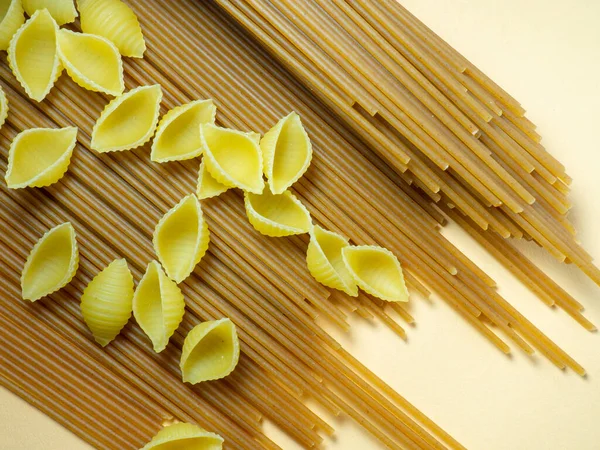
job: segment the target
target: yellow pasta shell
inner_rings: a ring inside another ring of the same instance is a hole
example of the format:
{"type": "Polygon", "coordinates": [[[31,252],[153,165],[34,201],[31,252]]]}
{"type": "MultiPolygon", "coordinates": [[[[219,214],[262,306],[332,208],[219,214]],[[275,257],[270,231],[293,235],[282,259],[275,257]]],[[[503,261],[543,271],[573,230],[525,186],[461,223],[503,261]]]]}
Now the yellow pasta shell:
{"type": "Polygon", "coordinates": [[[200,127],[205,166],[210,173],[218,182],[229,187],[237,187],[246,191],[258,194],[262,193],[264,186],[262,170],[262,155],[257,141],[256,134],[250,134],[230,129],[223,128],[210,124],[205,124],[200,127]]]}
{"type": "Polygon", "coordinates": [[[45,98],[62,72],[62,67],[59,61],[57,39],[58,26],[47,9],[37,11],[18,29],[12,38],[8,50],[8,62],[15,76],[29,97],[39,102],[45,98]]]}
{"type": "Polygon", "coordinates": [[[200,200],[214,197],[226,192],[229,188],[215,180],[206,168],[203,160],[200,165],[199,172],[196,195],[200,200]]]}
{"type": "Polygon", "coordinates": [[[8,100],[4,91],[0,85],[0,129],[4,124],[8,115],[9,107],[8,100]]]}
{"type": "Polygon", "coordinates": [[[120,0],[77,0],[77,4],[80,14],[81,27],[83,32],[98,35],[107,38],[115,44],[123,56],[142,58],[146,48],[145,42],[139,22],[135,14],[130,7],[120,0]]]}
{"type": "Polygon", "coordinates": [[[311,219],[310,214],[306,208],[290,191],[286,191],[281,194],[273,194],[266,189],[261,195],[246,193],[244,198],[246,213],[249,221],[257,231],[267,236],[278,237],[307,233],[311,227],[311,219]]]}
{"type": "Polygon", "coordinates": [[[305,173],[309,166],[312,158],[312,144],[301,122],[300,117],[297,113],[293,112],[280,120],[270,131],[269,129],[260,142],[264,163],[264,172],[267,178],[272,193],[277,194],[283,193],[305,173]]]}
{"type": "Polygon", "coordinates": [[[163,92],[159,84],[148,86],[143,86],[133,89],[121,96],[114,99],[106,106],[93,128],[91,143],[92,149],[102,153],[106,152],[128,150],[139,147],[149,141],[154,133],[158,119],[163,92]]]}
{"type": "Polygon", "coordinates": [[[342,254],[342,250],[349,246],[348,240],[339,234],[326,230],[316,224],[310,233],[310,239],[307,251],[307,265],[310,272],[315,279],[322,284],[328,287],[340,290],[354,297],[358,295],[358,288],[353,276],[349,271],[344,262],[342,254]]]}
{"type": "Polygon", "coordinates": [[[200,427],[192,424],[184,423],[177,423],[166,427],[159,431],[148,444],[147,444],[140,450],[222,450],[224,440],[218,434],[206,431],[200,427]]]}
{"type": "Polygon", "coordinates": [[[73,127],[58,129],[38,128],[26,130],[17,135],[13,141],[9,150],[8,166],[5,178],[8,187],[14,189],[29,187],[41,187],[50,185],[56,182],[64,175],[68,168],[73,150],[76,144],[78,128],[73,127]]]}
{"type": "Polygon", "coordinates": [[[127,323],[132,313],[132,302],[134,291],[133,279],[125,259],[119,259],[112,262],[91,281],[84,290],[81,300],[81,309],[84,320],[94,336],[95,341],[103,347],[109,344],[120,332],[127,323]]]}
{"type": "Polygon", "coordinates": [[[209,231],[201,209],[200,203],[195,195],[191,194],[184,198],[161,218],[154,231],[153,242],[155,251],[168,276],[178,284],[189,276],[205,254],[209,244],[209,231]]]}
{"type": "Polygon", "coordinates": [[[13,36],[25,21],[24,11],[22,7],[21,0],[2,0],[0,3],[0,50],[6,50],[9,48],[10,42],[13,36]]]}
{"type": "Polygon", "coordinates": [[[398,260],[390,251],[384,248],[375,246],[350,246],[342,249],[342,254],[344,262],[349,271],[360,288],[369,294],[386,301],[395,302],[407,302],[409,297],[404,278],[402,269],[398,260]]]}
{"type": "Polygon", "coordinates": [[[35,301],[56,291],[67,285],[72,279],[77,271],[79,263],[79,255],[75,231],[70,222],[66,222],[49,230],[40,238],[31,251],[24,266],[21,277],[22,297],[26,300],[35,301]]]}
{"type": "Polygon", "coordinates": [[[185,311],[185,303],[183,295],[177,284],[167,277],[157,261],[152,261],[148,266],[134,293],[133,302],[133,313],[136,320],[147,336],[151,339],[155,351],[160,352],[165,349],[171,337],[182,321],[185,311]]]}
{"type": "Polygon", "coordinates": [[[195,101],[174,108],[165,114],[158,125],[151,152],[151,160],[157,162],[164,162],[190,159],[199,156],[202,151],[202,146],[199,128],[201,124],[214,123],[216,112],[216,108],[212,99],[195,101]]]}
{"type": "Polygon", "coordinates": [[[77,11],[73,0],[22,0],[22,4],[25,11],[30,17],[38,10],[47,9],[59,26],[62,25],[73,22],[77,16],[77,11]]]}
{"type": "Polygon", "coordinates": [[[121,95],[124,89],[123,70],[121,56],[113,43],[105,38],[90,34],[78,33],[62,28],[58,33],[58,42],[59,56],[62,64],[71,78],[80,86],[86,89],[104,93],[115,96],[121,95]]]}
{"type": "Polygon", "coordinates": [[[192,329],[188,334],[184,342],[180,364],[184,382],[195,384],[200,382],[220,379],[230,374],[238,363],[240,350],[238,338],[235,326],[228,318],[218,320],[203,322],[192,329]]]}

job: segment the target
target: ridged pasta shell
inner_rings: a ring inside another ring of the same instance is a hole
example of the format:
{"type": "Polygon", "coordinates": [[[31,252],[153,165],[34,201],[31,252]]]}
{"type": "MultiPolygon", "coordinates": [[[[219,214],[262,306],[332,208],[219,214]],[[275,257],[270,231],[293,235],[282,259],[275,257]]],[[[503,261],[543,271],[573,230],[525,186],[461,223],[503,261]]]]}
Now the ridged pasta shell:
{"type": "Polygon", "coordinates": [[[223,128],[210,124],[200,126],[205,167],[217,181],[229,187],[237,187],[243,190],[257,194],[263,193],[264,185],[262,170],[262,156],[255,134],[250,134],[230,129],[223,128]]]}
{"type": "Polygon", "coordinates": [[[119,259],[113,261],[94,278],[86,287],[81,298],[81,309],[84,320],[91,331],[96,342],[104,347],[114,339],[128,322],[132,312],[132,302],[134,291],[133,279],[125,259],[119,259]]]}
{"type": "Polygon", "coordinates": [[[58,33],[58,40],[59,56],[62,64],[71,78],[80,86],[91,91],[101,92],[115,96],[121,95],[124,89],[123,68],[121,57],[115,45],[110,41],[100,36],[82,33],[78,33],[62,28],[58,33]]]}
{"type": "Polygon", "coordinates": [[[209,231],[201,209],[200,203],[195,195],[191,194],[184,198],[161,218],[154,231],[153,242],[154,248],[159,260],[168,276],[178,284],[189,276],[205,254],[209,244],[209,231]]]}
{"type": "Polygon", "coordinates": [[[212,99],[195,101],[174,108],[165,114],[158,125],[151,152],[151,160],[157,162],[164,162],[190,159],[199,156],[202,150],[199,128],[201,124],[214,123],[216,112],[216,108],[212,99]]]}
{"type": "Polygon", "coordinates": [[[25,11],[30,17],[38,10],[47,9],[59,26],[64,24],[74,22],[78,14],[73,0],[22,0],[22,4],[25,11]]]}
{"type": "Polygon", "coordinates": [[[264,135],[260,142],[264,163],[264,172],[267,178],[272,193],[277,194],[283,193],[305,173],[309,166],[312,158],[312,144],[301,122],[300,116],[293,112],[280,120],[271,130],[264,135]]]}
{"type": "Polygon", "coordinates": [[[407,302],[409,297],[404,278],[402,269],[398,260],[390,251],[384,248],[375,246],[350,246],[342,249],[343,260],[359,287],[369,294],[386,301],[395,302],[407,302]]]}
{"type": "Polygon", "coordinates": [[[218,434],[206,431],[200,427],[192,424],[184,423],[177,423],[166,427],[159,431],[152,439],[149,443],[144,446],[141,450],[222,450],[224,440],[218,434]]]}
{"type": "Polygon", "coordinates": [[[200,165],[199,172],[196,195],[200,200],[215,197],[227,191],[230,188],[218,182],[208,171],[205,165],[203,160],[200,165]]]}
{"type": "Polygon", "coordinates": [[[77,0],[77,4],[80,14],[81,27],[83,32],[98,35],[107,38],[115,44],[123,56],[142,58],[146,48],[145,42],[139,22],[135,14],[130,7],[120,0],[77,0]]]}
{"type": "Polygon", "coordinates": [[[0,129],[4,124],[8,115],[9,107],[8,100],[4,91],[0,85],[0,129]]]}
{"type": "Polygon", "coordinates": [[[143,86],[133,89],[121,96],[114,99],[106,106],[93,128],[91,143],[92,149],[102,153],[106,152],[128,150],[136,148],[148,142],[154,133],[157,124],[162,96],[162,90],[159,84],[148,86],[143,86]]]}
{"type": "Polygon", "coordinates": [[[8,50],[8,61],[13,73],[29,97],[40,102],[47,96],[62,71],[62,67],[59,60],[57,40],[58,26],[48,11],[44,9],[35,12],[32,17],[23,24],[12,37],[8,50]]]}
{"type": "Polygon", "coordinates": [[[180,365],[184,382],[195,384],[200,382],[220,379],[225,377],[231,373],[238,363],[240,350],[238,338],[235,326],[228,317],[220,320],[203,322],[192,329],[184,340],[180,365]]]}
{"type": "Polygon", "coordinates": [[[250,222],[256,230],[265,235],[275,237],[279,237],[307,233],[311,227],[311,219],[310,214],[306,208],[289,190],[281,194],[273,194],[266,189],[262,194],[258,195],[249,193],[245,193],[244,201],[247,216],[250,222]]]}
{"type": "Polygon", "coordinates": [[[50,185],[58,181],[66,172],[70,163],[70,159],[77,140],[77,127],[68,127],[59,129],[39,128],[29,129],[22,132],[15,137],[9,150],[8,166],[5,178],[8,188],[15,189],[27,187],[42,187],[50,185]]]}
{"type": "Polygon", "coordinates": [[[310,239],[307,251],[307,265],[310,272],[315,279],[322,284],[328,287],[340,290],[354,297],[358,295],[358,289],[354,278],[347,268],[342,256],[342,250],[349,246],[348,240],[339,234],[326,230],[316,224],[310,234],[310,239]]]}
{"type": "Polygon", "coordinates": [[[160,352],[165,349],[171,337],[182,321],[185,311],[185,303],[183,294],[175,282],[168,278],[157,261],[152,261],[148,265],[145,273],[135,291],[133,299],[133,313],[137,322],[145,333],[151,340],[155,351],[160,352]]]}
{"type": "Polygon", "coordinates": [[[0,8],[0,50],[6,50],[9,48],[10,42],[13,36],[25,21],[24,11],[22,7],[21,0],[2,0],[0,8]]]}
{"type": "Polygon", "coordinates": [[[52,293],[67,285],[72,279],[77,271],[79,263],[79,255],[75,231],[70,222],[66,222],[55,227],[46,232],[38,241],[29,254],[21,275],[22,297],[26,300],[35,301],[52,293]]]}

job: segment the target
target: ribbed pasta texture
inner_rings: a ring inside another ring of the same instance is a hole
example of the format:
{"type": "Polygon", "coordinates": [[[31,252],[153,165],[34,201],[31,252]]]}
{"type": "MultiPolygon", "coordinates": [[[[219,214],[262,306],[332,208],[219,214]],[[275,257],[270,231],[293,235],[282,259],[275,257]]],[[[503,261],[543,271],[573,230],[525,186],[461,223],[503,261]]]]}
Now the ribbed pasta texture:
{"type": "Polygon", "coordinates": [[[280,237],[306,233],[309,231],[312,225],[310,214],[306,208],[290,191],[286,191],[281,194],[272,194],[266,189],[261,195],[245,193],[244,201],[247,217],[250,222],[256,230],[265,235],[275,237],[280,237]]]}
{"type": "Polygon", "coordinates": [[[177,423],[166,427],[159,431],[152,439],[152,440],[140,450],[221,450],[223,445],[223,438],[217,434],[209,432],[195,425],[186,423],[177,423]]]}
{"type": "Polygon", "coordinates": [[[21,0],[5,0],[0,7],[0,50],[7,50],[10,44],[12,37],[25,21],[24,12],[22,7],[21,0]]]}
{"type": "Polygon", "coordinates": [[[23,8],[28,15],[31,16],[38,10],[47,9],[59,26],[62,25],[73,22],[77,16],[77,11],[75,7],[74,0],[22,0],[23,8]]]}

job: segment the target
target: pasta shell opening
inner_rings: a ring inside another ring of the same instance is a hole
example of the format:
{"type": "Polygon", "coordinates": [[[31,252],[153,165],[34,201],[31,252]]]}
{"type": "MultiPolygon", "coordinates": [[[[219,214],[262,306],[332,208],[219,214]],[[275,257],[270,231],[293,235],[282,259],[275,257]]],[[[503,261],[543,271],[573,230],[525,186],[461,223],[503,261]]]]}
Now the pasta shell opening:
{"type": "Polygon", "coordinates": [[[230,374],[238,363],[240,350],[239,343],[235,326],[230,319],[226,318],[221,320],[204,322],[198,325],[190,331],[184,342],[180,365],[184,381],[193,384],[205,381],[220,379],[230,374]]]}
{"type": "Polygon", "coordinates": [[[200,100],[176,107],[165,114],[159,123],[151,152],[151,160],[157,162],[164,162],[190,159],[199,156],[202,151],[202,146],[199,128],[201,124],[214,123],[216,111],[213,101],[209,100],[200,100]]]}
{"type": "Polygon", "coordinates": [[[12,37],[23,24],[25,21],[24,11],[20,0],[2,0],[0,3],[0,50],[8,50],[12,37]]]}
{"type": "Polygon", "coordinates": [[[30,252],[22,272],[21,279],[22,295],[25,300],[35,301],[52,293],[67,285],[73,278],[78,268],[79,262],[79,257],[75,231],[70,223],[66,222],[51,229],[42,236],[30,252]]]}
{"type": "Polygon", "coordinates": [[[94,126],[92,133],[91,147],[98,152],[106,152],[128,150],[139,147],[149,141],[155,130],[158,119],[162,94],[160,85],[138,87],[111,101],[105,108],[94,126]]]}
{"type": "Polygon", "coordinates": [[[197,196],[200,200],[215,197],[225,192],[230,188],[218,182],[208,171],[205,165],[203,160],[200,165],[199,172],[197,187],[197,196]]]}
{"type": "Polygon", "coordinates": [[[200,203],[195,195],[191,194],[185,197],[161,218],[156,227],[153,238],[154,247],[158,258],[169,277],[176,282],[180,283],[189,276],[205,254],[209,244],[209,231],[201,209],[200,203]]]}
{"type": "Polygon", "coordinates": [[[8,100],[4,91],[0,85],[0,129],[4,124],[8,115],[9,107],[8,100]]]}
{"type": "Polygon", "coordinates": [[[293,112],[283,118],[270,130],[265,134],[260,143],[264,161],[264,170],[272,193],[277,194],[283,193],[305,173],[309,166],[312,158],[312,144],[301,122],[300,116],[293,112]]]}
{"type": "Polygon", "coordinates": [[[186,423],[177,423],[166,427],[159,431],[148,444],[147,444],[140,450],[222,450],[224,439],[216,433],[209,432],[195,425],[186,423]]]}
{"type": "Polygon", "coordinates": [[[9,188],[15,189],[27,187],[41,187],[50,185],[56,182],[64,175],[68,168],[71,156],[77,140],[77,128],[73,127],[58,129],[41,128],[25,130],[15,137],[9,150],[8,166],[5,178],[9,188]]]}
{"type": "Polygon", "coordinates": [[[152,261],[148,266],[134,293],[133,302],[133,313],[136,320],[144,332],[152,341],[154,350],[158,353],[165,349],[171,337],[182,321],[185,311],[185,303],[183,295],[177,284],[166,276],[158,262],[152,261]]]}
{"type": "Polygon", "coordinates": [[[409,298],[401,266],[397,258],[388,250],[384,248],[373,246],[349,246],[342,250],[343,259],[348,269],[354,278],[359,287],[369,294],[386,301],[395,302],[407,302],[409,298]]]}
{"type": "Polygon", "coordinates": [[[28,15],[31,16],[38,10],[47,9],[58,25],[65,25],[63,24],[74,22],[78,14],[73,0],[22,0],[23,8],[28,15]]]}
{"type": "Polygon", "coordinates": [[[262,157],[255,133],[251,135],[235,130],[218,127],[210,124],[200,126],[205,165],[207,169],[217,181],[229,187],[237,187],[243,190],[257,194],[263,193],[264,185],[262,166],[262,157]]]}
{"type": "Polygon", "coordinates": [[[310,229],[312,224],[310,214],[306,208],[289,190],[281,194],[273,194],[266,189],[262,194],[258,195],[249,193],[246,193],[244,199],[247,216],[250,222],[256,230],[265,235],[275,237],[279,237],[307,233],[310,229]]]}
{"type": "Polygon", "coordinates": [[[80,86],[86,89],[104,93],[115,96],[121,95],[124,89],[123,70],[121,56],[113,43],[102,37],[94,35],[74,32],[62,28],[58,33],[58,44],[60,60],[70,77],[80,86]]]}

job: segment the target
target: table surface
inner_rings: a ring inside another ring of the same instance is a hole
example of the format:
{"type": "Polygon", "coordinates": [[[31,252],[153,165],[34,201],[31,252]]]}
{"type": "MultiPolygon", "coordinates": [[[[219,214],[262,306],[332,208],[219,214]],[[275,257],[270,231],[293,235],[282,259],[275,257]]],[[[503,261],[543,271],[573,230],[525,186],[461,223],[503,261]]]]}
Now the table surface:
{"type": "MultiPolygon", "coordinates": [[[[517,351],[510,358],[500,354],[436,296],[430,304],[418,299],[412,302],[412,312],[418,323],[408,329],[409,341],[404,343],[381,325],[372,326],[355,319],[351,334],[338,337],[358,358],[470,449],[502,450],[559,449],[596,450],[600,441],[600,335],[585,331],[564,313],[546,307],[455,226],[450,226],[443,232],[496,280],[504,296],[588,370],[588,376],[583,379],[571,372],[561,372],[541,357],[529,358],[517,351]]],[[[597,136],[600,105],[600,2],[593,0],[485,0],[402,0],[403,4],[511,93],[522,103],[544,137],[543,144],[564,163],[574,179],[572,197],[576,206],[571,216],[579,231],[579,238],[591,254],[600,260],[600,184],[598,180],[600,159],[597,136]]],[[[5,390],[0,389],[0,447],[8,449],[88,449],[87,445],[35,409],[5,390]]],[[[585,305],[587,318],[600,325],[600,290],[574,268],[560,265],[534,247],[526,250],[564,287],[585,305]]],[[[332,420],[338,431],[335,441],[328,441],[324,448],[354,450],[380,447],[349,420],[332,420]]],[[[266,423],[267,431],[286,449],[298,448],[266,423]]]]}

